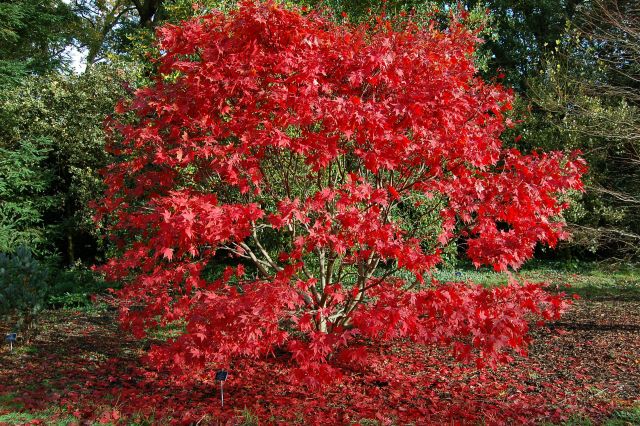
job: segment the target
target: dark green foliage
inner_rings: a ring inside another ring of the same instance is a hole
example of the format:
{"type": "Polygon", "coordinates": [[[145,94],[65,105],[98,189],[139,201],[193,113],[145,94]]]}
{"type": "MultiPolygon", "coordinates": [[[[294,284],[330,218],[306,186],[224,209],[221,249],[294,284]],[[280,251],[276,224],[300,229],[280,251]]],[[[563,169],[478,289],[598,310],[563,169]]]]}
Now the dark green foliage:
{"type": "Polygon", "coordinates": [[[31,251],[25,247],[18,247],[13,254],[0,253],[0,317],[17,319],[14,331],[20,331],[26,336],[27,340],[33,335],[36,328],[37,317],[45,306],[48,287],[47,282],[49,272],[42,264],[33,257],[31,251]]]}
{"type": "Polygon", "coordinates": [[[69,265],[79,258],[92,261],[96,252],[96,244],[91,213],[86,204],[102,191],[97,171],[108,163],[108,155],[104,149],[103,121],[112,111],[117,100],[125,96],[127,92],[123,82],[128,79],[125,72],[109,66],[97,65],[81,76],[54,75],[26,78],[18,86],[0,93],[0,144],[0,173],[6,181],[0,184],[0,250],[11,251],[19,244],[28,244],[40,254],[60,253],[69,265]]]}
{"type": "Polygon", "coordinates": [[[25,140],[21,145],[14,147],[0,145],[0,206],[0,252],[9,252],[22,245],[32,247],[39,255],[46,254],[48,233],[44,223],[43,213],[51,209],[55,204],[56,198],[47,193],[53,178],[53,173],[46,168],[45,162],[51,151],[50,142],[46,139],[36,138],[25,140]]]}
{"type": "Polygon", "coordinates": [[[68,4],[61,0],[0,0],[0,88],[15,84],[23,77],[33,74],[42,74],[55,69],[64,64],[64,50],[72,40],[75,27],[76,18],[68,4]]]}
{"type": "Polygon", "coordinates": [[[534,106],[534,113],[530,114],[522,129],[529,142],[545,149],[564,147],[582,150],[589,164],[590,170],[587,182],[588,191],[573,208],[574,242],[580,252],[591,251],[601,258],[617,259],[640,258],[640,50],[640,13],[635,2],[624,0],[596,0],[579,7],[573,23],[555,50],[542,65],[538,77],[529,80],[529,96],[534,106]]]}
{"type": "Polygon", "coordinates": [[[537,73],[549,52],[555,51],[558,42],[563,36],[576,11],[576,7],[583,0],[528,0],[524,1],[502,0],[483,1],[473,0],[468,0],[464,2],[468,7],[475,6],[485,6],[491,17],[489,23],[492,36],[488,37],[484,48],[491,54],[490,68],[493,73],[504,72],[506,76],[506,84],[516,88],[521,95],[527,96],[527,85],[526,80],[537,73]]]}
{"type": "Polygon", "coordinates": [[[52,280],[47,301],[48,308],[89,308],[92,304],[92,296],[98,294],[106,292],[107,288],[114,286],[112,285],[107,285],[101,277],[89,269],[81,265],[77,265],[69,269],[58,271],[52,280]]]}

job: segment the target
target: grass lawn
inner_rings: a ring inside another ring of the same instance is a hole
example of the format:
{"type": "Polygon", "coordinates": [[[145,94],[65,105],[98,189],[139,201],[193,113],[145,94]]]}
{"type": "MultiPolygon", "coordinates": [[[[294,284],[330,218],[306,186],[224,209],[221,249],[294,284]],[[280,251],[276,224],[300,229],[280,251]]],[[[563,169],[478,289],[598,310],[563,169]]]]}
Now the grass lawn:
{"type": "MultiPolygon", "coordinates": [[[[638,270],[604,269],[600,267],[581,267],[579,271],[547,264],[523,270],[520,276],[531,281],[548,281],[554,286],[567,283],[581,297],[560,321],[535,330],[528,358],[517,357],[512,364],[478,372],[474,368],[456,363],[445,350],[401,342],[391,345],[371,343],[372,361],[392,359],[394,363],[376,362],[364,373],[347,374],[342,382],[320,394],[308,395],[303,389],[293,390],[286,383],[288,360],[281,357],[265,361],[239,360],[225,385],[225,407],[221,408],[217,385],[212,381],[186,385],[169,380],[168,375],[148,370],[139,359],[150,342],[135,340],[118,330],[114,312],[105,308],[48,311],[43,317],[40,334],[30,345],[19,344],[11,354],[5,346],[0,351],[0,424],[187,424],[191,423],[208,424],[407,424],[416,419],[415,424],[495,424],[640,425],[640,274],[638,270]]],[[[462,270],[439,271],[436,277],[442,280],[472,280],[488,285],[498,285],[507,279],[491,271],[462,270]]],[[[5,331],[6,325],[0,324],[0,331],[5,331]]]]}

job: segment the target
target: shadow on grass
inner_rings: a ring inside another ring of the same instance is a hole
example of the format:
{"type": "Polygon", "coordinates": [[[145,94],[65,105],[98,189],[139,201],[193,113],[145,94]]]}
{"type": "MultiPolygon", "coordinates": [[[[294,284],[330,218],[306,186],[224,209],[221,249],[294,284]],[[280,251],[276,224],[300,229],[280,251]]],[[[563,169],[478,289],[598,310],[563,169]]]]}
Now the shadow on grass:
{"type": "Polygon", "coordinates": [[[568,292],[577,294],[582,298],[594,301],[609,302],[632,302],[630,301],[640,302],[640,284],[630,286],[620,286],[614,289],[610,288],[596,286],[574,287],[569,289],[568,292]]]}
{"type": "Polygon", "coordinates": [[[577,330],[601,332],[616,332],[620,331],[640,334],[640,325],[630,324],[612,324],[588,323],[578,323],[559,321],[555,321],[547,326],[551,329],[577,330]]]}

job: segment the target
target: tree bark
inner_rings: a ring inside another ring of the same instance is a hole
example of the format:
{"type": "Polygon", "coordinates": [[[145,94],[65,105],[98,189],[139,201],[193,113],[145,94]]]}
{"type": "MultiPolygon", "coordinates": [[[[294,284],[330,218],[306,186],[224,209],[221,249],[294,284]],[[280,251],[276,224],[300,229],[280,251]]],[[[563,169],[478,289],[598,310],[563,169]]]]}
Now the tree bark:
{"type": "Polygon", "coordinates": [[[155,24],[155,18],[162,4],[162,0],[145,0],[141,2],[140,0],[132,0],[137,10],[139,15],[140,21],[139,23],[140,27],[152,28],[155,24]]]}

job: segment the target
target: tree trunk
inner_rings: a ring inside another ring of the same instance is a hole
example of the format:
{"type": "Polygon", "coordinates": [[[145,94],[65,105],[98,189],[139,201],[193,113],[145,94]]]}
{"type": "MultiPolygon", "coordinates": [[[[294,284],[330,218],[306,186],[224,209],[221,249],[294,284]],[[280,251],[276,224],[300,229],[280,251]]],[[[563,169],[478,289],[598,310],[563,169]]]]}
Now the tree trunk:
{"type": "Polygon", "coordinates": [[[139,24],[141,28],[142,27],[151,28],[155,25],[155,17],[162,3],[162,0],[145,0],[141,3],[139,0],[135,0],[134,3],[138,12],[140,20],[139,24]]]}

